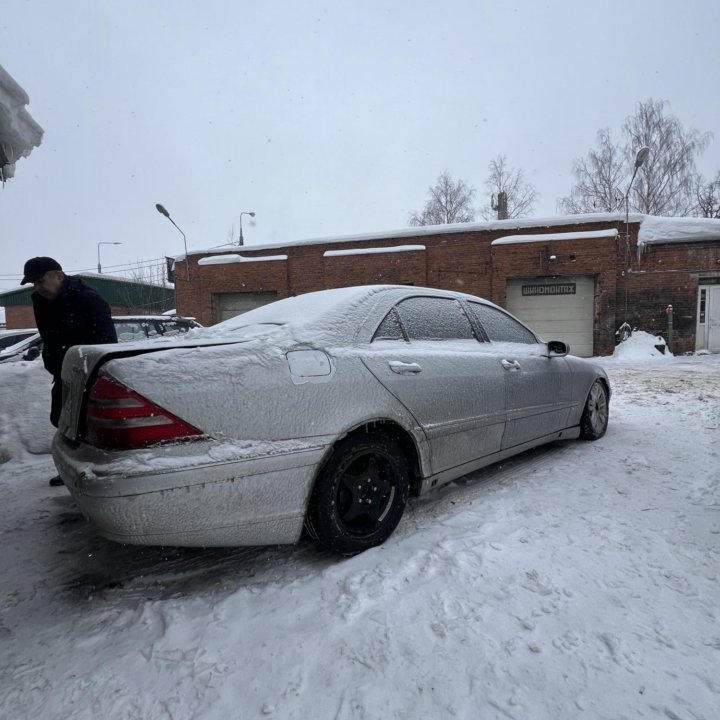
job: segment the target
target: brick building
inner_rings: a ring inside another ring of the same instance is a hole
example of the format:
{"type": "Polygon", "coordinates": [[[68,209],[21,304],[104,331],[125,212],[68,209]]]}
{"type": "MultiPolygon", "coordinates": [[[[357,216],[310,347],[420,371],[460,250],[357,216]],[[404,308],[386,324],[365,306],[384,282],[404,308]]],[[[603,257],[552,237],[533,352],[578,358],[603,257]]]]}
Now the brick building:
{"type": "Polygon", "coordinates": [[[321,289],[363,284],[390,283],[453,289],[485,297],[513,312],[546,338],[567,340],[576,355],[611,355],[616,343],[616,332],[623,323],[657,334],[665,334],[668,325],[667,306],[673,305],[673,353],[708,349],[720,352],[720,220],[689,218],[658,218],[632,214],[627,224],[624,214],[571,216],[543,220],[529,219],[404,229],[395,232],[307,241],[283,245],[216,248],[175,258],[177,312],[193,316],[207,326],[270,301],[321,289]]]}

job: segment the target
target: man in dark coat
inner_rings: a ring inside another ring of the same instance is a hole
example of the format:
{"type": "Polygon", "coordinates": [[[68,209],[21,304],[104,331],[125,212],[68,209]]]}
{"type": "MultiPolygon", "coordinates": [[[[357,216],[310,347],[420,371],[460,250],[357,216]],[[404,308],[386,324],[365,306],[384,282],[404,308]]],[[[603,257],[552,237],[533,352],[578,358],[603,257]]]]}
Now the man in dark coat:
{"type": "MultiPolygon", "coordinates": [[[[95,290],[84,283],[81,279],[65,275],[59,263],[50,257],[35,257],[25,263],[22,284],[33,283],[34,291],[31,296],[37,327],[43,341],[43,360],[45,368],[53,377],[50,421],[57,428],[61,411],[62,397],[61,371],[63,360],[68,349],[74,345],[116,343],[117,337],[109,305],[95,290]]],[[[62,484],[58,479],[53,478],[50,484],[62,484]]]]}

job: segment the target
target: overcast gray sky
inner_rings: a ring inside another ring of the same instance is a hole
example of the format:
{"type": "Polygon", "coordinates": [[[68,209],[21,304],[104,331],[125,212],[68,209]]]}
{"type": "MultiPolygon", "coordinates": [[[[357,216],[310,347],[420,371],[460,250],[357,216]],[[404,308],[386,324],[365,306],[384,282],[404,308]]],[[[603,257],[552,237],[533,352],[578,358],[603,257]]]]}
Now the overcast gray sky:
{"type": "Polygon", "coordinates": [[[684,125],[715,134],[698,167],[708,177],[720,170],[720,95],[718,91],[720,4],[717,0],[610,0],[600,3],[572,0],[490,2],[483,0],[304,1],[180,0],[3,0],[0,16],[0,62],[30,96],[30,113],[46,132],[41,146],[17,164],[16,177],[0,189],[0,290],[18,285],[26,258],[51,254],[69,271],[96,268],[98,242],[123,242],[121,246],[101,246],[103,270],[183,252],[182,237],[153,207],[162,202],[187,235],[189,250],[224,244],[241,211],[256,211],[255,223],[242,219],[246,245],[405,228],[409,211],[422,208],[427,190],[443,169],[477,187],[480,201],[490,159],[503,152],[542,193],[534,215],[555,216],[557,199],[571,189],[571,162],[594,146],[598,128],[610,126],[617,140],[622,123],[640,100],[663,98],[684,125]]]}

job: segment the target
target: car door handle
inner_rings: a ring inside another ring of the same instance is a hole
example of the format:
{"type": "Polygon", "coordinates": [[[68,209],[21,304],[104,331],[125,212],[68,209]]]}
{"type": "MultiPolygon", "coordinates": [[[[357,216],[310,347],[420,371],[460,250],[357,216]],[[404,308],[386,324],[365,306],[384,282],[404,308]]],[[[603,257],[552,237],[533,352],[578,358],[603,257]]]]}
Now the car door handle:
{"type": "Polygon", "coordinates": [[[422,369],[420,365],[416,363],[406,363],[406,362],[391,360],[393,361],[389,361],[389,365],[392,371],[399,374],[415,374],[420,373],[422,369]]]}
{"type": "Polygon", "coordinates": [[[511,371],[517,371],[522,368],[517,360],[510,360],[504,359],[500,361],[504,369],[511,371]]]}

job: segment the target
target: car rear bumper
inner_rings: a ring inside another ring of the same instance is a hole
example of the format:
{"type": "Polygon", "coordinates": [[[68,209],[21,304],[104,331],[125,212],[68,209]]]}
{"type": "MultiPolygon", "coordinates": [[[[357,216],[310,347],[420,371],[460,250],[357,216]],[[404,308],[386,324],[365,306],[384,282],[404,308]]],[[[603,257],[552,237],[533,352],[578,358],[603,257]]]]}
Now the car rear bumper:
{"type": "Polygon", "coordinates": [[[108,452],[80,443],[71,443],[58,431],[53,442],[54,460],[67,488],[83,512],[103,536],[121,543],[148,545],[194,546],[229,546],[292,543],[298,540],[302,530],[308,498],[329,443],[290,441],[271,443],[226,443],[210,440],[119,452],[108,452]]]}

